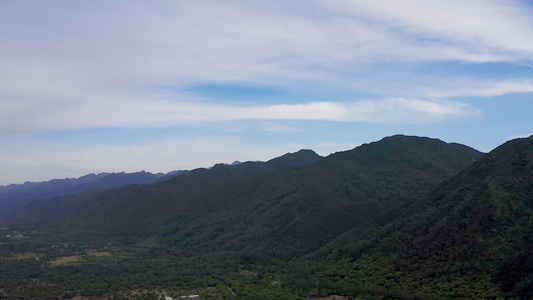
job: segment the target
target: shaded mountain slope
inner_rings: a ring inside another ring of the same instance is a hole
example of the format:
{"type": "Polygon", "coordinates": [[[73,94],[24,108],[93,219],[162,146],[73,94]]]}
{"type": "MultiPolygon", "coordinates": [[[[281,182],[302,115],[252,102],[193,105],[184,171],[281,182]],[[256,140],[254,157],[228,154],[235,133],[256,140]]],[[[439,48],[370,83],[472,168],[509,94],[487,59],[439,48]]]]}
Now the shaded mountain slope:
{"type": "Polygon", "coordinates": [[[241,179],[271,171],[289,168],[294,168],[314,162],[323,158],[310,150],[302,150],[296,153],[289,154],[264,162],[247,162],[231,166],[219,164],[210,169],[198,169],[187,172],[167,181],[144,185],[131,186],[111,189],[100,192],[91,192],[45,200],[36,201],[8,220],[12,223],[45,222],[70,217],[76,218],[78,223],[81,222],[83,227],[100,229],[112,235],[142,233],[148,234],[160,226],[161,221],[174,215],[186,214],[190,205],[188,201],[216,186],[224,184],[232,180],[241,179]]]}
{"type": "Polygon", "coordinates": [[[167,181],[152,184],[111,189],[101,192],[93,192],[35,202],[10,220],[15,223],[42,222],[65,219],[76,220],[70,227],[80,230],[97,230],[112,235],[147,237],[160,234],[162,245],[173,246],[174,250],[195,253],[229,250],[246,252],[256,258],[267,257],[290,258],[318,248],[341,234],[374,218],[407,200],[417,197],[430,186],[464,169],[484,154],[462,145],[450,144],[434,139],[404,136],[395,136],[323,158],[308,149],[263,162],[248,162],[231,166],[219,164],[210,169],[193,170],[167,181]]]}
{"type": "Polygon", "coordinates": [[[253,260],[275,258],[290,259],[318,248],[345,232],[373,219],[408,200],[416,198],[429,187],[455,174],[480,158],[483,154],[465,146],[445,143],[439,140],[417,137],[393,136],[374,143],[363,145],[352,150],[333,154],[315,163],[299,169],[267,174],[246,180],[228,183],[194,199],[186,214],[174,217],[163,234],[162,243],[180,251],[184,248],[193,253],[207,253],[232,250],[247,253],[253,260]]]}
{"type": "Polygon", "coordinates": [[[493,298],[505,296],[526,299],[533,297],[532,273],[533,219],[533,138],[512,140],[497,148],[462,172],[429,190],[423,197],[396,213],[387,215],[362,228],[348,232],[317,253],[318,256],[328,255],[328,261],[331,267],[323,276],[344,286],[373,285],[393,289],[402,289],[455,298],[493,298]]]}
{"type": "Polygon", "coordinates": [[[167,176],[164,174],[154,174],[144,171],[133,173],[110,173],[90,174],[77,178],[55,179],[43,182],[27,182],[23,184],[14,184],[0,187],[0,218],[6,217],[35,200],[42,199],[48,199],[67,195],[71,195],[93,190],[97,191],[106,189],[112,187],[117,187],[136,184],[146,184],[165,179],[169,179],[179,173],[172,172],[167,176]]]}

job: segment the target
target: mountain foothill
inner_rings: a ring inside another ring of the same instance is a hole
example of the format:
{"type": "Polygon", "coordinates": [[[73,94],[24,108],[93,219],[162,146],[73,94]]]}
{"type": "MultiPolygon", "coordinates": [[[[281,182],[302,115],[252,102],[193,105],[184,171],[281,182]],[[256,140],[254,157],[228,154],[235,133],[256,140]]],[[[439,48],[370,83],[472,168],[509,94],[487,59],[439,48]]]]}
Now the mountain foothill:
{"type": "Polygon", "coordinates": [[[532,299],[533,292],[533,137],[510,140],[486,154],[464,145],[423,137],[396,135],[323,157],[310,150],[302,150],[265,161],[224,164],[164,175],[145,173],[121,174],[122,182],[108,173],[52,182],[28,185],[1,187],[0,207],[10,207],[1,214],[0,249],[0,299],[82,298],[133,299],[154,299],[198,293],[202,299],[302,299],[334,295],[355,299],[532,299]],[[105,178],[114,184],[103,184],[105,178]]]}

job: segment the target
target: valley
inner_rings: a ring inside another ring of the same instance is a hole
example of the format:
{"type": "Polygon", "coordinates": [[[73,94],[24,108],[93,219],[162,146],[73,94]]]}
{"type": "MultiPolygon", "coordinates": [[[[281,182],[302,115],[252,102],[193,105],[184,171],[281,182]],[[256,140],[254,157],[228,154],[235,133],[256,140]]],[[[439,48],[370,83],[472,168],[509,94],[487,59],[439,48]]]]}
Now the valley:
{"type": "Polygon", "coordinates": [[[234,165],[217,164],[213,168],[192,170],[164,181],[94,190],[35,201],[3,219],[0,225],[0,299],[162,299],[166,296],[178,299],[188,295],[198,295],[200,299],[307,299],[339,295],[353,299],[526,299],[532,298],[533,241],[533,137],[513,140],[485,154],[466,146],[423,137],[396,135],[322,158],[310,150],[303,150],[263,162],[246,162],[234,165]]]}

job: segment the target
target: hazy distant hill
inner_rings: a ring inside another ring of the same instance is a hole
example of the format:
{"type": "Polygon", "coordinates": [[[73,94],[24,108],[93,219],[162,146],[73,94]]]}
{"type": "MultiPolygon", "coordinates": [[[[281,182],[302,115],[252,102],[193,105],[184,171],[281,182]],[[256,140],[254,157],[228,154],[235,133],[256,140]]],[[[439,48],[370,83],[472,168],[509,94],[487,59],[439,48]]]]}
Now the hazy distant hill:
{"type": "Polygon", "coordinates": [[[263,173],[292,168],[300,167],[319,160],[323,158],[311,150],[302,150],[295,153],[289,154],[264,162],[248,162],[229,165],[218,164],[208,169],[203,168],[190,171],[168,180],[151,184],[110,189],[100,192],[90,192],[33,202],[9,219],[13,222],[39,222],[74,216],[79,220],[85,220],[88,227],[100,228],[110,233],[133,233],[141,229],[146,231],[148,227],[157,227],[165,217],[172,218],[172,213],[179,209],[187,201],[207,191],[216,186],[224,184],[232,180],[243,179],[263,173]]]}
{"type": "Polygon", "coordinates": [[[317,253],[317,257],[329,256],[326,265],[331,266],[323,275],[343,286],[376,286],[415,291],[455,298],[478,299],[493,299],[504,296],[519,299],[533,299],[533,138],[512,140],[495,149],[468,168],[446,181],[432,188],[413,204],[382,217],[364,227],[350,231],[317,253]]]}
{"type": "Polygon", "coordinates": [[[35,200],[40,199],[46,199],[79,193],[92,190],[101,190],[112,187],[116,187],[135,184],[146,184],[158,181],[169,179],[185,171],[175,171],[165,174],[154,174],[143,171],[134,173],[108,173],[90,174],[77,178],[55,179],[43,182],[27,182],[23,184],[13,184],[6,186],[0,186],[0,219],[14,212],[35,200]]]}

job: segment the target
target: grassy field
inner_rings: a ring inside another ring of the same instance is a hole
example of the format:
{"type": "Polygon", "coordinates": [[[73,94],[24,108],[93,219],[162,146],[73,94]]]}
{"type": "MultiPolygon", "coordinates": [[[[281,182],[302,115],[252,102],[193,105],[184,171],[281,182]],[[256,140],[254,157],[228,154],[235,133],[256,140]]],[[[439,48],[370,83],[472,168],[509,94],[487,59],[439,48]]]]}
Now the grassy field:
{"type": "Polygon", "coordinates": [[[24,252],[26,253],[21,253],[14,255],[13,259],[19,260],[22,259],[34,258],[38,260],[42,255],[43,254],[39,254],[30,252],[24,252]]]}
{"type": "Polygon", "coordinates": [[[96,252],[98,253],[94,253],[83,255],[78,255],[66,256],[58,258],[50,262],[52,266],[67,265],[72,265],[76,264],[98,257],[111,257],[113,253],[109,252],[96,252]]]}

